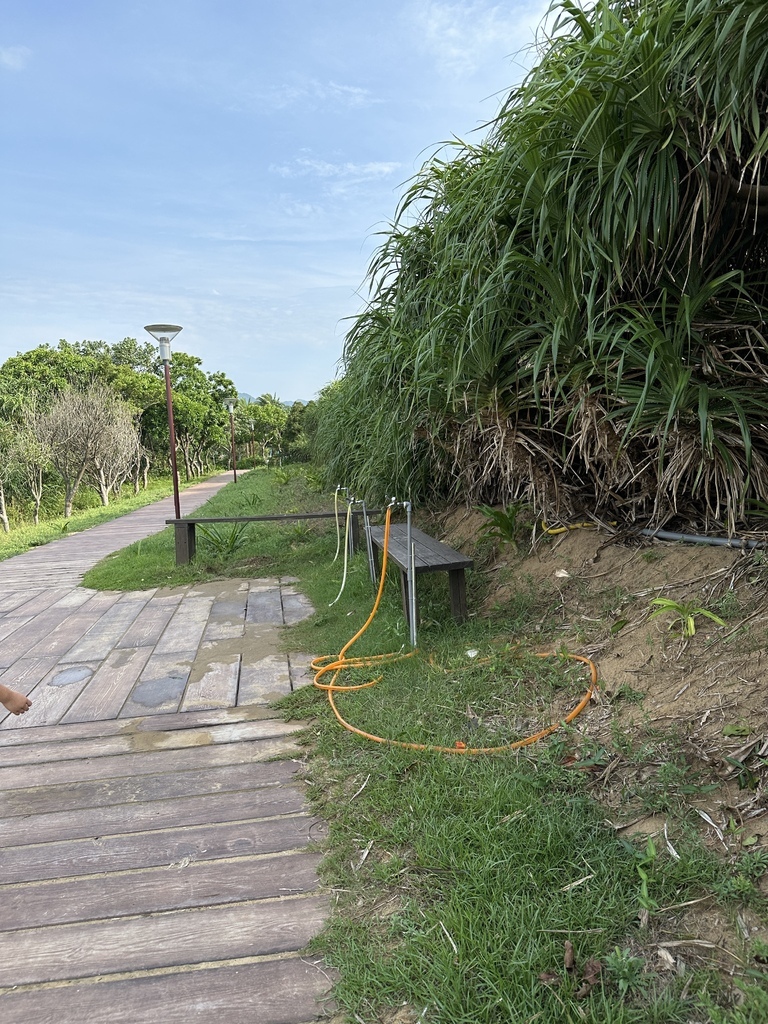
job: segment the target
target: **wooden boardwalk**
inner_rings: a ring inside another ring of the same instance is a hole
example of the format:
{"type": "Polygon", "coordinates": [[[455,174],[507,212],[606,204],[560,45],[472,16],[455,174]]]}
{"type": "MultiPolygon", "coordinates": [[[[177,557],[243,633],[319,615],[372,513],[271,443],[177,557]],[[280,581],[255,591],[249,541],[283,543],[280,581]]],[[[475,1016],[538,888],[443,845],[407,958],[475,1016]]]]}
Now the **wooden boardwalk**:
{"type": "Polygon", "coordinates": [[[79,1024],[83,1021],[164,1024],[194,1020],[236,1024],[306,1024],[326,1014],[331,975],[321,962],[300,953],[326,920],[327,900],[316,875],[319,856],[311,846],[324,838],[324,825],[309,814],[300,782],[301,756],[294,734],[299,725],[283,723],[268,707],[271,699],[305,682],[307,658],[279,653],[279,628],[312,612],[287,581],[229,581],[169,591],[106,595],[75,586],[73,580],[112,544],[115,551],[135,527],[117,519],[112,538],[100,537],[100,554],[87,556],[88,532],[70,537],[67,575],[56,570],[54,544],[46,555],[48,582],[39,588],[41,564],[0,566],[0,680],[31,695],[34,707],[24,717],[4,716],[0,723],[0,1012],[3,1024],[79,1024]]]}

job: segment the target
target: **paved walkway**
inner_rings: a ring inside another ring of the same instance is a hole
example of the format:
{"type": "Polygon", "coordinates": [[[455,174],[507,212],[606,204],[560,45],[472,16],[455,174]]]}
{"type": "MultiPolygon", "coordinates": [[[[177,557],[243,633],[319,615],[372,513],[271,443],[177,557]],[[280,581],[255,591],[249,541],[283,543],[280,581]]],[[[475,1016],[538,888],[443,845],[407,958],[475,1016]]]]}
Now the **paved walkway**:
{"type": "MultiPolygon", "coordinates": [[[[303,959],[299,952],[323,924],[327,908],[316,875],[318,856],[305,848],[323,835],[323,825],[310,816],[295,777],[301,765],[294,724],[284,724],[267,706],[276,697],[308,681],[306,657],[280,653],[279,630],[313,611],[288,580],[221,581],[183,588],[118,594],[93,591],[77,586],[85,570],[107,554],[162,529],[173,512],[169,498],[119,519],[0,563],[0,681],[31,695],[33,707],[25,716],[0,718],[0,1003],[4,1024],[77,1024],[84,1019],[143,1024],[217,1020],[225,1024],[303,1024],[317,1018],[331,981],[318,959],[303,959]]],[[[232,478],[229,473],[183,492],[182,513],[188,514],[232,478]]]]}

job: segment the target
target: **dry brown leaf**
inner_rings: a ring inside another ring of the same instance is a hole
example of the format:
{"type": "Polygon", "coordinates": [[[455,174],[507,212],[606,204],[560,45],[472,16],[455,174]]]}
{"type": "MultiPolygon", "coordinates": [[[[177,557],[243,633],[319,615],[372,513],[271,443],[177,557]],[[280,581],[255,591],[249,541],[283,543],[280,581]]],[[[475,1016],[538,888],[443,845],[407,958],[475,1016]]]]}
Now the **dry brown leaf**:
{"type": "Polygon", "coordinates": [[[575,956],[573,946],[569,939],[564,942],[564,966],[567,972],[572,972],[575,968],[575,956]]]}
{"type": "Polygon", "coordinates": [[[543,984],[551,986],[558,985],[562,982],[561,977],[557,974],[549,972],[543,972],[538,975],[538,980],[543,984]]]}

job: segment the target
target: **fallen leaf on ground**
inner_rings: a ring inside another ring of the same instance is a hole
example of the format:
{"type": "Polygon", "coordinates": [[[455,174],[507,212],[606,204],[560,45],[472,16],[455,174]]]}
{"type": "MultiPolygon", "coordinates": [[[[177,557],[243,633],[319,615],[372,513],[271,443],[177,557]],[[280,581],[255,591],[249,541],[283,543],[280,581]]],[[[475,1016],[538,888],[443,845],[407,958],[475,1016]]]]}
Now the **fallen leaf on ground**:
{"type": "Polygon", "coordinates": [[[575,956],[572,943],[567,939],[564,944],[564,966],[567,971],[572,972],[575,967],[575,956]]]}
{"type": "Polygon", "coordinates": [[[538,976],[538,980],[543,984],[552,986],[560,984],[562,980],[558,974],[547,972],[543,972],[538,976]]]}

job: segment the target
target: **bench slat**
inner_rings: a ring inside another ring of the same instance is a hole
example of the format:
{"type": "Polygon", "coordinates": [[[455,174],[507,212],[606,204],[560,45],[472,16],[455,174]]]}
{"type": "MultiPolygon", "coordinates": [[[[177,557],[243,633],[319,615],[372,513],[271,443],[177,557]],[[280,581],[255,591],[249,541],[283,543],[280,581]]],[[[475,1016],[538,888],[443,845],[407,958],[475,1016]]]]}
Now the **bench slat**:
{"type": "MultiPolygon", "coordinates": [[[[473,568],[473,560],[456,551],[417,528],[412,528],[412,539],[416,546],[414,560],[416,573],[473,568]]],[[[407,526],[403,524],[394,524],[390,529],[388,558],[401,569],[407,570],[411,560],[407,548],[407,526]]],[[[383,549],[384,527],[371,527],[370,533],[373,544],[379,549],[383,549]]]]}
{"type": "MultiPolygon", "coordinates": [[[[270,522],[289,522],[307,519],[332,519],[336,516],[334,512],[316,512],[314,513],[279,514],[253,516],[205,517],[193,517],[178,519],[166,519],[166,525],[188,524],[227,523],[270,522]]],[[[346,516],[346,511],[340,511],[339,518],[343,521],[346,516]]],[[[369,515],[377,514],[377,510],[372,510],[369,515]]],[[[362,515],[358,511],[354,515],[362,515]]]]}

